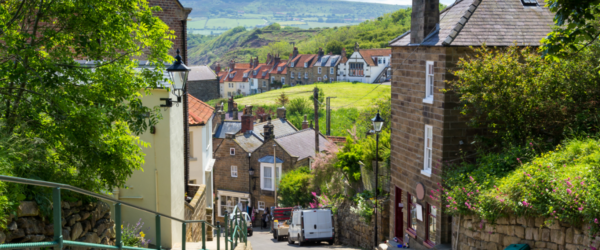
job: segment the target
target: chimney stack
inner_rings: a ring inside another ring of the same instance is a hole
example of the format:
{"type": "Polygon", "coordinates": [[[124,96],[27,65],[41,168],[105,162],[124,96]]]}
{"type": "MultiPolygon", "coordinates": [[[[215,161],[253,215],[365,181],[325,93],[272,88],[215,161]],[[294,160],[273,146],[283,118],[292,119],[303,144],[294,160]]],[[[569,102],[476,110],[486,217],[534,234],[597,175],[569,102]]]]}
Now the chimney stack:
{"type": "MultiPolygon", "coordinates": [[[[360,46],[358,42],[355,42],[355,45],[354,52],[359,52],[360,50],[360,46]]],[[[416,0],[412,0],[414,1],[416,0]]]]}
{"type": "Polygon", "coordinates": [[[235,61],[233,60],[231,60],[229,64],[229,68],[231,68],[229,70],[231,71],[235,69],[235,61]]]}
{"type": "Polygon", "coordinates": [[[268,52],[266,63],[269,64],[271,63],[272,59],[272,55],[269,53],[268,52]]]}
{"type": "Polygon", "coordinates": [[[411,31],[410,44],[418,44],[422,43],[425,37],[435,30],[437,25],[439,24],[439,17],[440,13],[439,8],[439,0],[413,0],[411,19],[411,31]]]}
{"type": "Polygon", "coordinates": [[[319,58],[323,57],[324,53],[322,48],[320,46],[318,53],[318,58],[319,58]]]}
{"type": "Polygon", "coordinates": [[[228,112],[230,112],[234,110],[234,102],[235,104],[234,100],[233,96],[229,98],[228,101],[228,112]]]}
{"type": "Polygon", "coordinates": [[[274,64],[276,67],[279,63],[280,62],[280,58],[279,54],[277,54],[274,59],[274,64]]]}
{"type": "Polygon", "coordinates": [[[246,107],[244,109],[244,113],[241,119],[242,126],[241,128],[241,132],[244,133],[254,130],[253,129],[254,122],[253,121],[252,108],[254,108],[250,105],[246,105],[246,107]]]}
{"type": "Polygon", "coordinates": [[[302,130],[310,128],[309,127],[309,125],[307,119],[307,115],[304,115],[304,121],[302,123],[302,130]]]}
{"type": "Polygon", "coordinates": [[[257,67],[259,63],[258,57],[257,56],[254,60],[254,64],[256,68],[257,67]]]}
{"type": "Polygon", "coordinates": [[[237,108],[233,110],[232,115],[232,120],[238,120],[238,112],[237,108]]]}
{"type": "Polygon", "coordinates": [[[220,63],[217,62],[216,65],[215,69],[215,73],[218,75],[221,70],[220,63]]]}
{"type": "Polygon", "coordinates": [[[281,107],[277,109],[277,118],[284,119],[286,119],[286,109],[285,107],[281,107]]]}
{"type": "Polygon", "coordinates": [[[226,119],[226,113],[222,111],[218,111],[221,113],[219,113],[221,118],[220,122],[223,123],[226,119]]]}
{"type": "Polygon", "coordinates": [[[295,47],[293,49],[293,55],[291,59],[289,60],[296,58],[297,55],[298,57],[298,49],[299,48],[295,47]]]}
{"type": "Polygon", "coordinates": [[[264,131],[263,132],[264,142],[266,142],[270,139],[274,139],[273,128],[274,127],[271,123],[271,118],[269,115],[267,124],[263,126],[264,131]]]}
{"type": "Polygon", "coordinates": [[[342,58],[347,58],[347,57],[346,53],[347,55],[346,50],[345,48],[342,48],[341,54],[342,58]]]}

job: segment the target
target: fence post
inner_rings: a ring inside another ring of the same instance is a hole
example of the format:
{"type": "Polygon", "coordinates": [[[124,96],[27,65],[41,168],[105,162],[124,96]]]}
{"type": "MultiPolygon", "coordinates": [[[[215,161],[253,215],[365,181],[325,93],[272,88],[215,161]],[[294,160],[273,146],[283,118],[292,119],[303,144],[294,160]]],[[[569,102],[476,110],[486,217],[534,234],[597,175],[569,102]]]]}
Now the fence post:
{"type": "Polygon", "coordinates": [[[221,231],[220,222],[216,222],[217,236],[217,250],[220,250],[220,237],[221,231]]]}
{"type": "Polygon", "coordinates": [[[53,217],[54,241],[58,244],[54,247],[55,249],[56,250],[62,250],[63,248],[62,224],[61,207],[61,198],[60,189],[59,187],[55,187],[54,189],[53,187],[53,217]]]}
{"type": "Polygon", "coordinates": [[[228,225],[229,227],[228,220],[228,214],[226,211],[225,213],[224,223],[225,227],[225,250],[228,250],[229,243],[228,242],[228,233],[229,229],[228,225]]]}
{"type": "Polygon", "coordinates": [[[119,250],[121,250],[123,246],[122,239],[122,226],[121,203],[116,203],[115,206],[116,234],[116,246],[117,246],[119,250]]]}
{"type": "Polygon", "coordinates": [[[161,219],[160,215],[156,215],[155,226],[156,224],[156,248],[157,250],[161,250],[161,219]]]}
{"type": "MultiPolygon", "coordinates": [[[[234,248],[234,233],[235,229],[234,224],[234,220],[230,220],[230,229],[231,233],[230,234],[230,250],[234,250],[235,246],[234,248]]],[[[234,218],[235,220],[235,216],[234,214],[234,218]]]]}
{"type": "MultiPolygon", "coordinates": [[[[240,232],[239,223],[240,219],[239,214],[240,214],[238,209],[235,216],[234,215],[235,220],[235,224],[236,234],[234,247],[237,247],[238,243],[238,239],[240,236],[240,232]]],[[[232,249],[233,250],[233,246],[232,249]]]]}
{"type": "Polygon", "coordinates": [[[186,223],[184,223],[186,222],[182,223],[182,250],[186,250],[186,240],[187,242],[186,233],[186,223]]]}
{"type": "Polygon", "coordinates": [[[206,249],[206,226],[204,220],[202,223],[202,248],[203,250],[206,249]]]}

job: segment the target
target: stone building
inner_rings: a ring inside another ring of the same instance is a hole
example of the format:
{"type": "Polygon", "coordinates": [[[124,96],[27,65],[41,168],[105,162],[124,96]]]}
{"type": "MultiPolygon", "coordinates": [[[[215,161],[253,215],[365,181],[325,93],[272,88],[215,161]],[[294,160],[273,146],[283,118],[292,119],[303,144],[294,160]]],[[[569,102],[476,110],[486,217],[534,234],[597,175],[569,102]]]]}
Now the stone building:
{"type": "Polygon", "coordinates": [[[336,81],[337,77],[337,73],[338,69],[337,68],[341,61],[342,57],[339,55],[335,55],[331,54],[325,55],[322,49],[323,48],[319,48],[318,54],[314,64],[312,68],[312,74],[311,78],[312,83],[319,82],[331,82],[336,81]]]}
{"type": "MultiPolygon", "coordinates": [[[[188,81],[187,86],[189,94],[202,101],[207,101],[220,98],[220,87],[219,80],[217,76],[214,71],[207,66],[195,66],[191,68],[190,66],[191,70],[188,76],[188,81]]],[[[220,67],[217,67],[219,70],[220,72],[220,67]]]]}
{"type": "Polygon", "coordinates": [[[519,46],[539,46],[540,42],[551,30],[553,23],[553,16],[542,1],[533,5],[527,4],[520,0],[459,0],[440,13],[437,0],[413,0],[411,31],[405,33],[390,42],[392,49],[392,139],[391,168],[392,172],[390,238],[397,237],[402,240],[406,234],[410,238],[410,246],[417,249],[436,248],[440,245],[450,243],[452,218],[446,216],[440,202],[430,197],[431,191],[438,188],[444,167],[441,163],[460,158],[459,150],[467,150],[477,132],[466,125],[466,120],[455,107],[459,105],[456,94],[441,91],[448,88],[446,81],[454,79],[452,72],[460,58],[474,53],[468,46],[478,47],[485,43],[489,46],[506,47],[515,44],[519,46]]]}
{"type": "MultiPolygon", "coordinates": [[[[217,221],[224,221],[223,217],[226,211],[232,211],[236,204],[245,211],[248,205],[258,211],[257,219],[266,207],[275,206],[275,193],[276,183],[282,174],[299,166],[308,166],[311,158],[315,157],[315,131],[310,128],[299,130],[287,121],[285,108],[279,108],[275,120],[269,117],[267,121],[255,123],[253,117],[251,106],[246,106],[241,122],[241,130],[236,133],[228,133],[215,150],[214,154],[216,159],[214,170],[216,197],[218,198],[216,207],[217,221]],[[251,167],[254,171],[254,176],[248,175],[251,167]]],[[[319,151],[324,150],[328,141],[323,135],[319,134],[319,151]]]]}
{"type": "Polygon", "coordinates": [[[290,61],[289,59],[288,68],[288,74],[289,76],[287,82],[293,86],[298,85],[311,84],[310,78],[312,75],[312,70],[313,64],[317,55],[315,54],[298,54],[298,50],[295,46],[290,61]]]}

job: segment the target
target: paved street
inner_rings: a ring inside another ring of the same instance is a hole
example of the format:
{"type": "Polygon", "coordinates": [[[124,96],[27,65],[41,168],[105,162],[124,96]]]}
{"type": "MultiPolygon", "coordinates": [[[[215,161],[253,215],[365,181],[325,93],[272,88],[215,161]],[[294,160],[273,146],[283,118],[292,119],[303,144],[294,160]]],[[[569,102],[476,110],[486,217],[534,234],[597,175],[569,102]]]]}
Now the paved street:
{"type": "Polygon", "coordinates": [[[329,245],[325,242],[316,244],[314,243],[310,243],[306,246],[301,247],[296,244],[292,245],[288,245],[287,240],[285,240],[278,242],[274,240],[272,234],[267,231],[266,229],[261,232],[260,227],[255,227],[253,236],[248,238],[252,245],[253,249],[259,250],[269,250],[290,249],[294,249],[298,250],[304,248],[309,248],[313,250],[323,250],[327,249],[346,250],[355,250],[361,248],[356,248],[346,247],[338,245],[329,245]]]}

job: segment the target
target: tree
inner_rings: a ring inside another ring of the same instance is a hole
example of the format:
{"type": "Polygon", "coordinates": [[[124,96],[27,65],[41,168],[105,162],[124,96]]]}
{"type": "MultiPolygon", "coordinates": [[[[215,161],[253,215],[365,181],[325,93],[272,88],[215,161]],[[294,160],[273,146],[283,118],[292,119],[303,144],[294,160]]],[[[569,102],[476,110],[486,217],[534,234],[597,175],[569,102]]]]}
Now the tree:
{"type": "Polygon", "coordinates": [[[142,147],[149,146],[137,136],[156,123],[160,117],[158,108],[153,109],[142,105],[141,96],[150,93],[148,88],[156,88],[163,77],[163,66],[173,60],[168,51],[172,44],[173,34],[169,27],[152,13],[161,12],[160,7],[149,7],[146,1],[134,0],[97,1],[93,0],[36,1],[30,0],[4,0],[0,6],[0,98],[0,138],[26,141],[37,149],[36,158],[22,157],[8,158],[2,173],[25,177],[65,183],[97,192],[110,190],[123,185],[129,176],[144,163],[142,147]],[[138,57],[146,57],[150,67],[138,70],[138,57]],[[81,66],[75,59],[92,60],[98,62],[93,66],[81,66]]]}
{"type": "Polygon", "coordinates": [[[278,186],[278,203],[285,207],[290,207],[300,205],[304,207],[308,207],[308,204],[313,201],[313,197],[310,192],[309,187],[313,176],[310,171],[308,167],[300,167],[300,168],[290,171],[284,174],[278,186]]]}
{"type": "Polygon", "coordinates": [[[266,46],[261,47],[258,53],[259,58],[266,60],[269,53],[273,56],[278,55],[282,58],[280,59],[285,60],[289,58],[289,53],[293,50],[293,46],[289,43],[285,41],[280,41],[278,42],[273,42],[266,46]]]}
{"type": "Polygon", "coordinates": [[[547,38],[542,40],[544,52],[544,54],[553,57],[557,55],[565,56],[570,54],[592,44],[600,35],[600,30],[598,25],[598,21],[600,8],[600,0],[548,0],[547,5],[552,12],[556,13],[554,18],[555,26],[547,38]]]}
{"type": "Polygon", "coordinates": [[[334,53],[332,54],[340,55],[342,52],[343,47],[344,49],[344,45],[342,42],[335,40],[333,40],[329,42],[326,47],[326,51],[329,53],[334,53]]]}
{"type": "Polygon", "coordinates": [[[282,92],[278,98],[276,99],[276,103],[279,105],[284,106],[289,102],[289,98],[285,95],[285,92],[282,92]]]}

